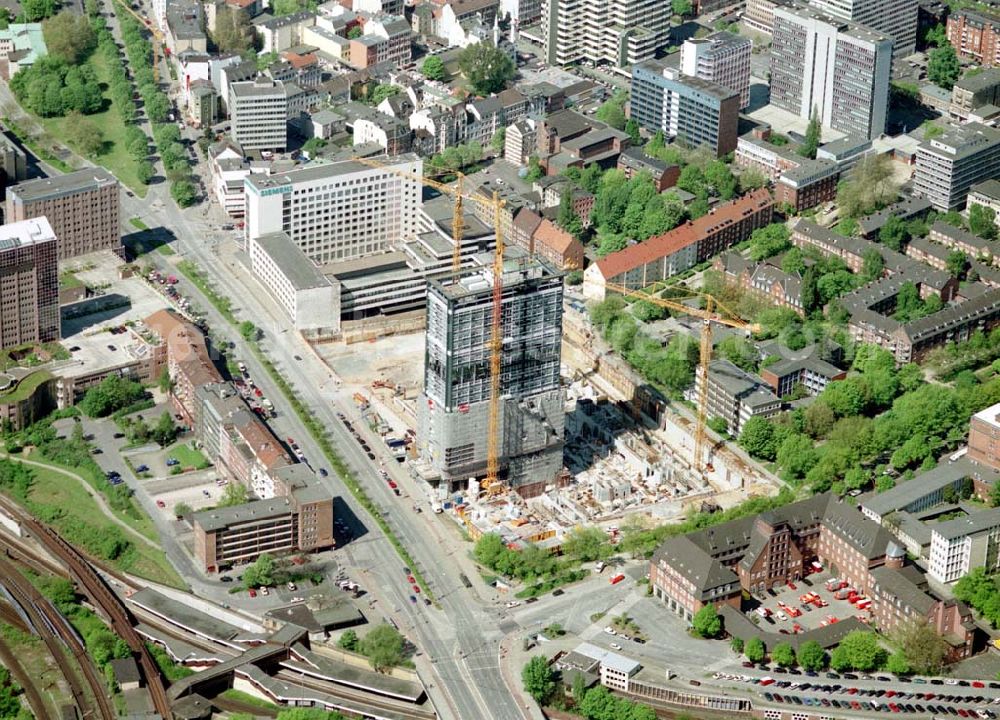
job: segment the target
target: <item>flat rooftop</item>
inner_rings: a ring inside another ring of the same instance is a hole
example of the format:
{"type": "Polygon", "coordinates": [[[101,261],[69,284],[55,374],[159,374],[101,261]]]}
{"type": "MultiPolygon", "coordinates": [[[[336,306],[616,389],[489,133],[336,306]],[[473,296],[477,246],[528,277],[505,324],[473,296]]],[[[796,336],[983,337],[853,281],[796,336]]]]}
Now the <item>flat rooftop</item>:
{"type": "Polygon", "coordinates": [[[296,290],[304,290],[331,286],[329,281],[318,268],[291,239],[285,232],[277,232],[263,235],[251,241],[257,244],[271,259],[296,290]]]}
{"type": "Polygon", "coordinates": [[[277,497],[272,499],[255,501],[241,505],[212,509],[194,513],[192,519],[206,531],[218,531],[232,525],[260,521],[283,516],[295,512],[296,508],[291,499],[277,497]]]}
{"type": "Polygon", "coordinates": [[[94,167],[62,175],[31,180],[9,187],[7,192],[22,202],[33,202],[97,190],[111,184],[118,185],[118,180],[104,169],[99,167],[94,167]]]}
{"type": "Polygon", "coordinates": [[[231,641],[245,633],[242,629],[199,611],[189,605],[175,600],[151,588],[143,588],[127,598],[130,602],[158,615],[168,619],[179,626],[189,629],[205,637],[225,642],[231,641]]]}
{"type": "Polygon", "coordinates": [[[20,247],[38,244],[48,241],[55,241],[56,237],[47,219],[43,216],[0,226],[0,252],[20,247]]]}
{"type": "MultiPolygon", "coordinates": [[[[372,167],[355,160],[340,160],[333,162],[317,163],[287,172],[272,175],[252,174],[245,179],[245,183],[258,191],[286,186],[296,183],[307,182],[340,176],[365,171],[376,171],[381,168],[372,167]]],[[[420,161],[417,155],[411,154],[403,154],[385,162],[384,165],[386,169],[392,168],[397,165],[410,164],[420,161]]]]}

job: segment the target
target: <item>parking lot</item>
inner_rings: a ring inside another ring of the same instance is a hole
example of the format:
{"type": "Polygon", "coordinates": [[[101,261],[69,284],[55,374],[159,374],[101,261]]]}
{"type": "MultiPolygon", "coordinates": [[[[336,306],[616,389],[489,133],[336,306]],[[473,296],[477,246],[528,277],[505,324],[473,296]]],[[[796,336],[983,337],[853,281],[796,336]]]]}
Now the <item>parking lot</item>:
{"type": "Polygon", "coordinates": [[[214,472],[205,472],[194,475],[148,482],[144,487],[162,512],[171,517],[176,504],[184,503],[196,511],[214,506],[218,503],[225,488],[225,484],[219,485],[214,472]]]}
{"type": "Polygon", "coordinates": [[[807,578],[776,590],[769,591],[761,602],[761,607],[770,611],[770,616],[759,627],[780,634],[793,634],[828,625],[853,616],[864,622],[868,620],[869,612],[860,610],[846,599],[836,599],[834,591],[827,590],[826,582],[834,578],[828,573],[824,572],[811,575],[807,578]],[[809,593],[813,594],[814,599],[808,602],[803,599],[809,593]]]}

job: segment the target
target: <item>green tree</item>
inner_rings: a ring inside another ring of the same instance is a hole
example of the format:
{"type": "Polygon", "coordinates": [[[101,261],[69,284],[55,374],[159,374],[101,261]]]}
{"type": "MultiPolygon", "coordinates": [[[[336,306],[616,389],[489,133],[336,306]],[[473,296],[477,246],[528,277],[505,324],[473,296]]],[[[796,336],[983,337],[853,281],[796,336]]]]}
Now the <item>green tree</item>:
{"type": "Polygon", "coordinates": [[[936,85],[947,90],[952,89],[961,72],[959,60],[953,47],[949,44],[930,51],[928,55],[927,74],[928,79],[936,85]]]}
{"type": "Polygon", "coordinates": [[[863,264],[861,276],[864,282],[868,282],[880,278],[884,270],[885,264],[882,254],[875,248],[868,248],[863,255],[863,264]]]}
{"type": "Polygon", "coordinates": [[[800,249],[796,247],[792,247],[782,256],[781,263],[781,270],[789,274],[796,275],[800,275],[806,271],[805,257],[800,249]]]}
{"type": "Polygon", "coordinates": [[[259,556],[256,561],[248,566],[243,573],[243,581],[245,586],[252,587],[271,586],[275,584],[274,577],[275,563],[273,557],[265,553],[259,556]]]}
{"type": "Polygon", "coordinates": [[[624,130],[626,126],[627,122],[624,112],[623,103],[619,101],[618,97],[613,97],[600,105],[595,113],[595,118],[618,130],[624,130]]]}
{"type": "Polygon", "coordinates": [[[89,417],[104,417],[118,410],[129,406],[144,397],[145,391],[140,384],[115,375],[111,375],[104,379],[100,384],[89,389],[79,404],[80,410],[89,417]]]}
{"type": "Polygon", "coordinates": [[[136,172],[138,180],[144,185],[148,185],[155,175],[154,167],[150,161],[142,160],[136,165],[136,172]]]}
{"type": "Polygon", "coordinates": [[[892,635],[892,639],[899,649],[911,671],[923,675],[939,675],[945,665],[949,648],[943,637],[924,619],[913,619],[899,626],[892,635]]]}
{"type": "Polygon", "coordinates": [[[239,330],[241,336],[245,341],[250,342],[256,341],[258,338],[258,330],[252,321],[244,321],[240,323],[239,330]]]}
{"type": "Polygon", "coordinates": [[[446,69],[444,64],[439,56],[427,56],[421,65],[421,72],[427,79],[439,81],[445,79],[446,75],[446,69]]]}
{"type": "Polygon", "coordinates": [[[174,515],[179,518],[188,516],[193,512],[191,507],[186,503],[181,502],[174,505],[173,511],[174,515]]]}
{"type": "Polygon", "coordinates": [[[367,633],[359,642],[359,650],[367,657],[372,668],[378,672],[382,672],[401,663],[404,659],[403,646],[403,637],[395,628],[388,624],[380,624],[367,633]]]}
{"type": "Polygon", "coordinates": [[[370,92],[369,99],[371,104],[376,106],[382,103],[385,99],[399,94],[402,90],[399,86],[391,84],[376,84],[370,92]]]}
{"type": "Polygon", "coordinates": [[[516,72],[515,64],[506,53],[487,42],[479,42],[468,46],[459,54],[458,65],[460,70],[469,82],[474,92],[480,95],[486,96],[501,92],[513,78],[516,72]]]}
{"type": "Polygon", "coordinates": [[[337,642],[338,647],[352,652],[357,651],[359,643],[359,639],[357,634],[354,630],[348,629],[340,637],[337,642]]]}
{"type": "Polygon", "coordinates": [[[506,136],[506,128],[500,127],[493,135],[491,139],[490,146],[496,153],[501,154],[504,152],[506,136]]]}
{"type": "Polygon", "coordinates": [[[811,267],[806,269],[803,275],[800,291],[800,301],[804,312],[809,315],[822,307],[822,302],[819,291],[818,279],[816,270],[811,267]]]}
{"type": "Polygon", "coordinates": [[[633,145],[637,145],[641,144],[640,126],[636,120],[632,118],[629,118],[626,123],[624,129],[629,136],[633,145]]]}
{"type": "Polygon", "coordinates": [[[62,60],[69,65],[74,65],[81,61],[96,47],[97,39],[89,19],[68,9],[64,9],[56,15],[45,20],[42,25],[46,47],[49,55],[62,60]]]}
{"type": "Polygon", "coordinates": [[[789,479],[795,480],[802,479],[815,466],[819,459],[811,439],[802,434],[794,433],[784,439],[778,449],[776,456],[776,460],[789,479]]]}
{"type": "Polygon", "coordinates": [[[215,25],[212,38],[220,52],[241,54],[254,50],[254,32],[247,12],[242,9],[224,5],[217,11],[215,25]]]}
{"type": "Polygon", "coordinates": [[[89,157],[96,157],[104,152],[104,138],[103,133],[97,125],[86,119],[78,112],[74,111],[67,116],[68,120],[64,132],[64,138],[82,154],[89,157]]]}
{"type": "Polygon", "coordinates": [[[817,150],[819,146],[821,137],[821,125],[817,109],[814,108],[809,121],[803,141],[798,150],[799,155],[806,158],[815,159],[817,150]]]}
{"type": "Polygon", "coordinates": [[[785,642],[775,646],[771,652],[772,660],[782,667],[791,667],[795,665],[797,661],[795,652],[793,648],[789,643],[785,642]]]}
{"type": "Polygon", "coordinates": [[[605,559],[610,556],[611,548],[607,534],[599,528],[594,526],[578,526],[569,533],[562,544],[562,550],[565,555],[575,558],[585,562],[605,559]]]}
{"type": "Polygon", "coordinates": [[[246,487],[242,483],[230,481],[225,487],[222,496],[217,504],[217,507],[226,507],[242,505],[247,503],[249,499],[249,492],[246,487]]]}
{"type": "Polygon", "coordinates": [[[307,153],[311,157],[315,155],[328,144],[325,139],[318,137],[313,137],[305,142],[302,147],[303,152],[307,153]]]}
{"type": "Polygon", "coordinates": [[[757,637],[753,637],[745,643],[745,648],[744,653],[748,660],[755,663],[763,662],[766,656],[766,648],[762,640],[757,637]]]}
{"type": "Polygon", "coordinates": [[[693,9],[692,3],[688,0],[671,0],[671,8],[673,13],[682,17],[688,16],[692,13],[693,9]]]}
{"type": "Polygon", "coordinates": [[[750,167],[742,170],[738,179],[740,192],[744,193],[767,186],[768,182],[768,178],[758,169],[754,167],[750,167]]]}
{"type": "Polygon", "coordinates": [[[744,641],[740,638],[736,636],[733,636],[730,641],[730,647],[734,653],[738,654],[742,654],[744,649],[744,641]]]}
{"type": "Polygon", "coordinates": [[[540,705],[544,705],[554,692],[556,687],[555,672],[549,664],[547,658],[543,655],[538,655],[531,658],[522,670],[522,681],[524,688],[540,705]]]}
{"type": "Polygon", "coordinates": [[[24,21],[29,23],[38,22],[55,14],[59,4],[59,0],[21,0],[20,4],[22,17],[24,21]]]}
{"type": "Polygon", "coordinates": [[[750,417],[745,423],[738,439],[739,444],[754,458],[770,461],[776,457],[778,446],[778,440],[774,425],[768,420],[759,416],[750,417]]]}
{"type": "Polygon", "coordinates": [[[356,39],[361,37],[364,33],[363,29],[358,25],[354,25],[348,32],[348,39],[356,39]]]}
{"type": "Polygon", "coordinates": [[[833,669],[838,671],[855,669],[853,670],[867,671],[876,669],[884,663],[886,656],[885,650],[880,646],[877,635],[870,631],[856,630],[847,634],[830,655],[830,664],[833,669]]]}
{"type": "Polygon", "coordinates": [[[993,209],[983,205],[977,204],[973,204],[969,206],[968,219],[969,228],[971,232],[985,239],[996,239],[998,235],[998,229],[996,223],[996,214],[993,209]]]}
{"type": "Polygon", "coordinates": [[[163,411],[157,423],[152,430],[152,435],[155,441],[162,447],[169,445],[176,439],[178,433],[178,429],[174,422],[170,412],[163,411]]]}
{"type": "Polygon", "coordinates": [[[837,202],[840,208],[842,217],[850,219],[859,217],[883,208],[898,196],[898,188],[894,180],[894,169],[889,156],[870,154],[861,159],[851,171],[846,180],[842,181],[838,187],[837,202]]]}
{"type": "Polygon", "coordinates": [[[823,647],[815,640],[810,640],[801,644],[797,652],[797,660],[799,665],[806,670],[818,671],[823,669],[826,664],[826,653],[823,647]]]}
{"type": "Polygon", "coordinates": [[[714,638],[718,636],[722,629],[722,621],[714,605],[710,603],[700,609],[692,618],[692,627],[695,633],[703,638],[714,638]]]}
{"type": "Polygon", "coordinates": [[[945,23],[938,23],[927,28],[924,34],[924,42],[927,47],[942,47],[948,44],[946,28],[945,23]]]}
{"type": "Polygon", "coordinates": [[[958,279],[963,278],[968,264],[968,258],[966,254],[960,250],[952,250],[948,255],[946,261],[946,266],[949,273],[954,277],[958,279]]]}
{"type": "Polygon", "coordinates": [[[758,262],[783,252],[791,247],[789,228],[782,223],[773,223],[765,227],[757,229],[752,233],[750,241],[750,253],[751,259],[758,262]]]}
{"type": "Polygon", "coordinates": [[[197,192],[195,186],[190,180],[184,179],[172,183],[170,187],[170,195],[181,208],[188,207],[194,204],[197,198],[197,192]]]}
{"type": "MultiPolygon", "coordinates": [[[[340,712],[330,711],[320,708],[303,708],[288,708],[279,711],[275,720],[347,720],[340,712]]],[[[234,716],[230,715],[231,719],[234,716]]]]}
{"type": "Polygon", "coordinates": [[[886,670],[896,675],[905,675],[911,673],[911,668],[907,660],[904,652],[900,651],[896,651],[888,656],[885,665],[886,670]]]}

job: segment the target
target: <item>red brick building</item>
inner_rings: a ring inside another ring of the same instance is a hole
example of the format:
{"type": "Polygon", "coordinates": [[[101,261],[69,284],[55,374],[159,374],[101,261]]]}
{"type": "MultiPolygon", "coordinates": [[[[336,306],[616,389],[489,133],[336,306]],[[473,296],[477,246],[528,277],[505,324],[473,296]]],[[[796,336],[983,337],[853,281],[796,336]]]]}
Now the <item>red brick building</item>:
{"type": "Polygon", "coordinates": [[[193,426],[197,403],[195,392],[199,386],[222,381],[222,377],[212,361],[204,335],[199,328],[174,311],[165,309],[152,314],[144,321],[147,328],[158,336],[160,342],[166,345],[167,366],[173,385],[171,392],[172,401],[189,426],[193,426]]]}
{"type": "Polygon", "coordinates": [[[947,23],[947,38],[959,56],[969,59],[979,64],[989,67],[1000,65],[1000,16],[970,9],[955,11],[949,15],[947,23]]]}

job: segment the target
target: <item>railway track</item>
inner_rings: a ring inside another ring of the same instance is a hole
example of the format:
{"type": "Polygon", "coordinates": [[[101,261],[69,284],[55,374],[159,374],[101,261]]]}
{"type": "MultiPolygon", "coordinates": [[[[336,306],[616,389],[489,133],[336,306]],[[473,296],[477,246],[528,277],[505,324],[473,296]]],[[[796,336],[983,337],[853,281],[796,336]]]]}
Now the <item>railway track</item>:
{"type": "Polygon", "coordinates": [[[418,720],[436,720],[437,716],[435,712],[418,707],[410,703],[400,703],[381,698],[374,698],[371,694],[351,690],[342,686],[308,678],[293,671],[285,669],[277,672],[275,677],[286,681],[297,686],[316,690],[357,704],[369,706],[373,709],[380,709],[418,720]]]}
{"type": "MultiPolygon", "coordinates": [[[[26,530],[55,557],[62,561],[79,587],[110,621],[112,628],[138,657],[140,667],[145,678],[155,711],[168,720],[172,715],[162,676],[145,643],[135,629],[128,610],[118,596],[114,594],[87,558],[52,529],[39,521],[6,498],[0,498],[0,505],[19,521],[22,528],[26,530]]],[[[115,577],[127,582],[121,575],[114,573],[115,577]]]]}
{"type": "Polygon", "coordinates": [[[20,685],[24,692],[30,708],[36,718],[44,718],[48,716],[48,711],[32,677],[27,674],[17,657],[3,638],[0,636],[0,664],[8,668],[14,680],[20,685]]]}
{"type": "Polygon", "coordinates": [[[81,639],[72,627],[47,599],[42,596],[8,559],[0,557],[0,575],[4,578],[3,583],[14,600],[21,608],[55,660],[68,684],[75,703],[84,717],[94,717],[93,710],[103,720],[114,720],[116,713],[110,702],[108,690],[103,678],[93,665],[81,639]],[[72,665],[63,654],[62,645],[70,650],[94,699],[95,709],[87,699],[83,687],[72,665]]]}

